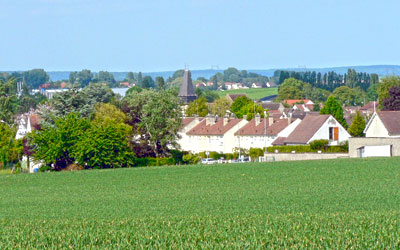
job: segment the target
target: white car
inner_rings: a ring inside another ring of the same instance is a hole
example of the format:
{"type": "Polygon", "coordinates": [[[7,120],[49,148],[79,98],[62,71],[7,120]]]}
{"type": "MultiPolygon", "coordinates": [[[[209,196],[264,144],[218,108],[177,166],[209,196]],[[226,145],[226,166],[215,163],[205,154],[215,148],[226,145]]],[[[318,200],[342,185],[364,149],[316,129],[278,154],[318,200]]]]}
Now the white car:
{"type": "Polygon", "coordinates": [[[201,163],[204,164],[214,164],[217,162],[212,158],[205,158],[203,159],[202,159],[201,163]]]}

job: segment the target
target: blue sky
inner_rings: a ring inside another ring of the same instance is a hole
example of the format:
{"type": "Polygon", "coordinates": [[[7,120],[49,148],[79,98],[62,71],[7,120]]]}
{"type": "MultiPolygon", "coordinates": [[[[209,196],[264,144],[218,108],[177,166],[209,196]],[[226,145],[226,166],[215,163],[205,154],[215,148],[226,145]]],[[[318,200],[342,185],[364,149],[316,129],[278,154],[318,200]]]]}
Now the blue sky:
{"type": "Polygon", "coordinates": [[[232,66],[242,69],[258,69],[281,68],[304,66],[311,67],[321,67],[384,64],[400,64],[400,1],[396,0],[298,0],[131,0],[0,0],[0,70],[25,70],[35,68],[43,68],[47,70],[79,70],[85,68],[93,70],[124,71],[162,71],[180,69],[187,63],[191,69],[207,69],[216,64],[221,69],[232,66]]]}

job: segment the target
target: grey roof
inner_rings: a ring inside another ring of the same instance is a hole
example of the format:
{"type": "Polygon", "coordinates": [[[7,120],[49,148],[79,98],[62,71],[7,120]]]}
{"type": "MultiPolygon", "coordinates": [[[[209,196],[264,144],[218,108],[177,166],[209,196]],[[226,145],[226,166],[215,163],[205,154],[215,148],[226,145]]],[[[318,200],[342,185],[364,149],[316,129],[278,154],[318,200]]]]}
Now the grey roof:
{"type": "Polygon", "coordinates": [[[263,103],[261,104],[263,108],[263,109],[267,109],[271,111],[272,110],[279,110],[279,108],[280,108],[282,104],[280,103],[263,103]]]}
{"type": "Polygon", "coordinates": [[[285,144],[307,144],[308,142],[313,136],[321,127],[326,121],[330,116],[331,115],[307,115],[300,123],[295,129],[285,140],[285,144]]]}
{"type": "Polygon", "coordinates": [[[388,131],[389,133],[389,135],[399,135],[400,133],[400,111],[379,111],[377,113],[379,117],[388,131]]]}
{"type": "Polygon", "coordinates": [[[192,81],[191,74],[189,70],[185,70],[181,87],[180,88],[179,95],[184,103],[187,103],[196,99],[197,99],[197,97],[192,81]]]}

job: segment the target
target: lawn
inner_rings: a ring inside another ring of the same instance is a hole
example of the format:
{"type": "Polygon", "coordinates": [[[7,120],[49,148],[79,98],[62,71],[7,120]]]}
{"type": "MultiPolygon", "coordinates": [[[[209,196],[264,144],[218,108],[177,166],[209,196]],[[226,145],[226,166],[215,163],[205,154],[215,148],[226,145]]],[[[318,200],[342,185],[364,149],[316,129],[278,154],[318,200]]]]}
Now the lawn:
{"type": "Polygon", "coordinates": [[[400,158],[346,159],[315,161],[266,163],[262,164],[237,164],[198,166],[156,167],[125,169],[9,175],[0,175],[1,196],[0,203],[0,249],[69,248],[75,249],[88,248],[131,249],[135,248],[152,249],[179,249],[204,248],[209,249],[324,248],[343,249],[348,248],[383,249],[400,249],[400,158]]]}
{"type": "Polygon", "coordinates": [[[250,99],[261,99],[261,98],[273,95],[277,95],[278,93],[278,88],[274,87],[275,88],[269,88],[249,89],[239,89],[235,90],[217,91],[213,91],[216,93],[221,97],[225,97],[228,94],[247,94],[250,99]]]}

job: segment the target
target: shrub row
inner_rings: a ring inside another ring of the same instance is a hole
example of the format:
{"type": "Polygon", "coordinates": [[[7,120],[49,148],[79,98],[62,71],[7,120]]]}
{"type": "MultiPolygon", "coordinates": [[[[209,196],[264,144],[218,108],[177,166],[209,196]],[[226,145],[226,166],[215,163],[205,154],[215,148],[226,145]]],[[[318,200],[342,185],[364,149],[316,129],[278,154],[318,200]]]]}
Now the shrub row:
{"type": "Polygon", "coordinates": [[[276,146],[268,147],[266,151],[273,154],[276,150],[281,153],[289,153],[293,151],[297,153],[317,152],[320,151],[324,153],[348,153],[348,143],[336,146],[330,146],[321,144],[321,142],[318,142],[314,144],[310,143],[310,145],[304,145],[282,146],[276,146]]]}

